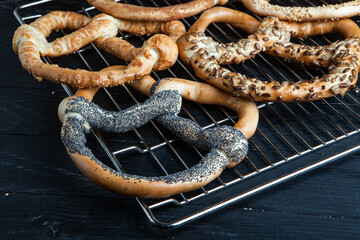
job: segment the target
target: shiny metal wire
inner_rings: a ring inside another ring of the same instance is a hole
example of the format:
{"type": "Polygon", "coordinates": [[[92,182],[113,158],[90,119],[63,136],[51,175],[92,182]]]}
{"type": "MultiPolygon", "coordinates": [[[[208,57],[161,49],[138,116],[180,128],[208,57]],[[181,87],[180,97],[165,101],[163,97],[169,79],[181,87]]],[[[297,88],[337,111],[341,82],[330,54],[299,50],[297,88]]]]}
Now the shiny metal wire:
{"type": "MultiPolygon", "coordinates": [[[[244,162],[233,168],[227,170],[213,183],[196,191],[162,199],[145,200],[141,199],[136,199],[151,222],[162,227],[176,227],[205,216],[211,213],[305,173],[359,150],[359,145],[340,152],[329,158],[314,162],[291,172],[290,171],[269,181],[264,179],[250,188],[226,195],[219,194],[209,206],[207,201],[208,197],[226,189],[230,189],[249,179],[261,178],[262,173],[267,172],[322,148],[359,133],[360,129],[360,98],[355,92],[348,92],[344,98],[335,97],[314,102],[290,104],[284,103],[274,104],[270,103],[260,104],[260,121],[258,131],[250,141],[250,151],[244,162]],[[168,220],[163,217],[171,214],[167,212],[179,207],[183,208],[200,200],[205,201],[196,212],[180,214],[168,220]]],[[[148,157],[153,165],[159,170],[159,174],[167,174],[173,169],[168,166],[168,161],[175,162],[182,170],[190,167],[188,156],[178,149],[178,140],[168,136],[154,120],[150,122],[152,134],[158,135],[160,140],[155,143],[149,142],[143,132],[137,129],[133,131],[140,144],[123,147],[112,150],[98,131],[94,130],[93,134],[115,168],[119,171],[126,171],[118,160],[120,156],[135,154],[148,157]],[[165,149],[171,157],[165,161],[160,158],[157,152],[165,149]]],[[[297,81],[313,77],[316,74],[324,74],[323,69],[310,70],[301,66],[294,66],[280,59],[268,56],[260,53],[255,59],[251,59],[240,66],[230,66],[231,71],[240,71],[246,75],[266,80],[286,80],[297,81]]],[[[227,124],[234,124],[237,116],[222,107],[209,108],[198,104],[188,106],[184,104],[182,111],[185,116],[191,118],[205,128],[227,124]]],[[[31,11],[40,6],[51,6],[58,2],[54,0],[42,0],[19,6],[15,9],[14,14],[20,24],[36,19],[46,12],[40,14],[36,11],[31,11]]],[[[222,24],[213,24],[206,33],[219,41],[233,42],[245,36],[242,32],[228,25],[222,24]]],[[[155,79],[159,79],[163,76],[187,78],[198,81],[192,70],[187,68],[179,59],[174,67],[162,73],[151,73],[155,79]]],[[[110,66],[112,61],[92,44],[74,53],[80,61],[91,71],[95,67],[84,57],[84,52],[93,51],[101,60],[103,65],[110,66]]],[[[309,38],[305,43],[314,45],[321,44],[328,44],[334,36],[323,36],[318,38],[309,38]]],[[[116,109],[121,110],[119,99],[107,89],[103,89],[106,96],[116,109]]],[[[134,4],[158,7],[160,3],[154,0],[128,0],[134,4]]],[[[134,91],[124,85],[124,89],[132,104],[141,101],[134,91]]],[[[81,8],[78,12],[91,16],[97,14],[97,10],[90,6],[81,8]]],[[[201,159],[202,155],[201,151],[192,146],[193,159],[201,159]]],[[[232,8],[246,11],[241,4],[235,1],[227,5],[232,8]]],[[[160,0],[162,6],[179,3],[181,0],[160,0]]],[[[195,21],[197,17],[192,17],[182,20],[187,28],[195,21]]],[[[134,40],[133,36],[119,32],[121,38],[134,40]]],[[[72,89],[66,86],[62,86],[68,95],[72,95],[72,89]]],[[[313,1],[305,0],[305,4],[309,6],[314,5],[313,1]]],[[[136,37],[137,41],[144,42],[144,37],[136,37]]],[[[44,61],[51,63],[52,59],[45,57],[44,61]]],[[[295,1],[291,0],[291,4],[300,5],[295,1]]]]}

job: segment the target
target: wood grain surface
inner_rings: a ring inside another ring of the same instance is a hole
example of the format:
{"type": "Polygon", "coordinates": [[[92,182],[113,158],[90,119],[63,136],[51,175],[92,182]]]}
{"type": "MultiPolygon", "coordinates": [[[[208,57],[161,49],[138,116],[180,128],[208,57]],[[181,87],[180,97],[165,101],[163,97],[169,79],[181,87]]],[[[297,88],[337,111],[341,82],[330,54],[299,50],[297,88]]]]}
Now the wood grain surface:
{"type": "MultiPolygon", "coordinates": [[[[12,12],[15,7],[29,1],[21,0],[0,1],[0,41],[0,155],[0,239],[358,239],[360,234],[360,152],[272,189],[183,226],[175,229],[162,229],[150,223],[135,199],[109,192],[93,184],[78,171],[66,153],[59,136],[61,125],[57,116],[57,106],[66,95],[61,86],[45,81],[39,83],[22,68],[11,47],[12,34],[19,25],[12,12]]],[[[360,136],[355,136],[307,156],[308,159],[322,159],[358,143],[360,136]]],[[[207,206],[209,202],[200,201],[187,208],[175,207],[170,213],[160,212],[167,219],[176,219],[178,213],[185,214],[207,206]]],[[[142,144],[132,133],[118,139],[109,140],[109,144],[142,144]]],[[[70,10],[76,6],[87,6],[86,1],[62,1],[68,5],[70,10]]],[[[134,156],[134,162],[127,162],[126,167],[141,171],[141,165],[134,156]]],[[[148,135],[149,141],[154,143],[158,141],[155,136],[148,135]]],[[[114,94],[120,96],[121,90],[114,89],[114,94]]],[[[295,130],[305,131],[300,125],[295,130]]],[[[214,198],[223,193],[216,193],[214,198]]]]}

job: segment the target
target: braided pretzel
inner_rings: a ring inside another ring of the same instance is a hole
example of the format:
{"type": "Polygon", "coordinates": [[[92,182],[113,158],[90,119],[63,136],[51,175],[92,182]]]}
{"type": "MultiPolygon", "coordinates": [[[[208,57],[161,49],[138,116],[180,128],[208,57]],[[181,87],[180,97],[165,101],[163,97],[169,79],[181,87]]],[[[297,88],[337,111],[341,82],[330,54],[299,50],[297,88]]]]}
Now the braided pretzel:
{"type": "Polygon", "coordinates": [[[267,18],[261,22],[242,12],[224,8],[213,8],[203,13],[199,19],[177,42],[181,59],[187,64],[193,67],[197,76],[218,87],[239,96],[258,101],[271,101],[294,102],[315,100],[345,93],[345,91],[354,86],[357,80],[359,60],[359,39],[349,36],[354,34],[360,37],[360,31],[356,24],[350,20],[340,20],[336,22],[302,23],[294,23],[280,22],[271,18],[267,18]],[[304,64],[320,64],[324,66],[329,66],[330,73],[322,77],[296,83],[271,81],[263,82],[253,78],[248,78],[238,73],[231,72],[227,69],[219,66],[222,64],[237,64],[254,56],[259,52],[265,50],[271,54],[304,64]],[[243,39],[234,44],[222,44],[215,42],[212,38],[205,36],[204,31],[211,22],[222,22],[229,23],[252,34],[247,39],[243,39]],[[292,44],[288,42],[291,33],[295,36],[303,36],[327,33],[333,31],[337,31],[349,39],[321,47],[314,47],[292,44]],[[346,24],[350,29],[345,29],[340,24],[346,24]]]}
{"type": "Polygon", "coordinates": [[[175,6],[161,7],[162,8],[151,7],[135,6],[133,5],[115,2],[114,0],[87,0],[88,3],[96,7],[100,11],[121,19],[133,20],[152,21],[169,21],[188,17],[193,16],[197,14],[218,4],[222,5],[226,4],[228,0],[193,0],[187,3],[174,5],[175,6]]]}
{"type": "Polygon", "coordinates": [[[95,183],[105,188],[122,194],[145,198],[155,198],[168,196],[202,187],[219,176],[226,167],[232,167],[238,163],[245,157],[247,150],[247,142],[246,137],[251,137],[257,127],[258,113],[257,107],[253,102],[233,97],[205,83],[198,83],[181,79],[164,79],[156,82],[148,76],[140,80],[134,81],[131,85],[142,92],[153,95],[149,100],[120,112],[111,112],[104,110],[90,102],[98,89],[79,90],[76,97],[67,98],[59,105],[59,117],[63,123],[61,135],[64,144],[73,161],[83,174],[95,183]],[[173,132],[176,136],[185,141],[209,152],[198,164],[184,171],[160,177],[145,177],[118,172],[101,163],[86,146],[85,132],[89,132],[90,126],[108,131],[125,132],[142,125],[154,117],[165,127],[173,132]],[[225,126],[204,130],[194,122],[177,116],[181,103],[181,96],[199,102],[209,104],[220,103],[239,112],[240,119],[235,126],[245,131],[246,136],[240,131],[229,126],[225,126]]]}
{"type": "Polygon", "coordinates": [[[64,83],[78,88],[102,86],[113,86],[126,83],[150,74],[151,69],[162,70],[167,68],[174,64],[177,58],[177,49],[176,45],[172,39],[165,35],[156,35],[145,42],[142,48],[136,49],[137,57],[133,58],[127,68],[120,71],[112,71],[102,70],[98,72],[91,72],[79,69],[75,70],[60,67],[56,65],[46,64],[41,61],[40,56],[47,56],[54,57],[68,54],[77,50],[89,43],[95,40],[95,44],[98,44],[104,48],[112,47],[114,42],[118,41],[125,42],[115,37],[118,30],[125,31],[135,34],[140,35],[162,32],[171,35],[174,40],[184,32],[185,28],[181,22],[177,21],[166,23],[151,22],[147,23],[119,20],[104,14],[98,15],[91,19],[78,13],[54,11],[38,19],[29,25],[25,24],[19,27],[14,34],[13,43],[13,50],[18,55],[23,67],[27,71],[40,81],[44,78],[56,83],[64,83]],[[49,43],[45,40],[53,30],[57,30],[67,28],[72,30],[79,29],[72,33],[49,43]]]}
{"type": "Polygon", "coordinates": [[[326,5],[315,7],[284,7],[276,5],[270,4],[270,0],[238,0],[247,8],[254,13],[263,16],[272,16],[276,17],[281,20],[298,21],[307,21],[330,20],[352,17],[360,14],[360,0],[355,0],[344,3],[332,5],[326,5]]]}

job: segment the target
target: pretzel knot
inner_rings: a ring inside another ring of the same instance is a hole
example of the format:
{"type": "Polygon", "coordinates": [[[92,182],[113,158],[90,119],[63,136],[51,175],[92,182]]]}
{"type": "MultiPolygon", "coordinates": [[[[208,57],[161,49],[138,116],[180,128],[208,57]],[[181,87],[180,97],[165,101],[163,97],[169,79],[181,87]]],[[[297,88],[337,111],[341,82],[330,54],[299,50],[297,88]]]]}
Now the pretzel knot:
{"type": "Polygon", "coordinates": [[[273,18],[267,18],[260,22],[245,13],[225,8],[215,8],[205,11],[198,20],[177,42],[181,59],[187,64],[193,67],[197,76],[217,87],[241,97],[258,101],[269,101],[290,102],[311,101],[336,95],[344,95],[347,90],[354,87],[358,78],[360,46],[359,39],[350,35],[350,33],[360,36],[359,28],[354,22],[347,20],[332,22],[293,23],[279,21],[273,18]],[[306,81],[293,82],[261,81],[255,78],[249,78],[239,73],[233,72],[219,65],[240,63],[256,55],[260,50],[270,54],[303,64],[329,67],[329,73],[306,81]],[[211,22],[224,22],[232,24],[252,34],[236,43],[226,44],[215,42],[212,38],[205,36],[204,31],[211,22]],[[289,43],[291,33],[295,36],[304,36],[327,33],[332,31],[336,31],[349,38],[326,46],[315,47],[289,43]]]}
{"type": "Polygon", "coordinates": [[[120,112],[113,112],[107,111],[92,103],[83,97],[67,98],[59,105],[59,115],[63,123],[61,134],[62,140],[74,162],[83,174],[99,185],[116,192],[137,197],[151,198],[163,197],[195,189],[207,184],[221,174],[225,167],[238,163],[245,157],[248,147],[246,137],[237,129],[227,126],[204,130],[193,121],[177,116],[181,105],[181,94],[176,90],[160,90],[142,104],[138,104],[120,112]],[[181,139],[209,152],[198,164],[184,171],[160,177],[149,177],[133,175],[116,171],[101,163],[85,145],[86,143],[85,133],[89,132],[90,126],[107,131],[122,132],[128,131],[144,124],[152,118],[156,118],[162,125],[170,130],[181,139]]]}
{"type": "Polygon", "coordinates": [[[167,23],[150,22],[146,23],[131,21],[119,20],[105,14],[100,14],[91,19],[83,15],[71,12],[54,11],[38,19],[29,25],[25,24],[19,27],[14,34],[13,43],[13,50],[18,55],[23,67],[27,71],[40,81],[44,78],[56,83],[61,83],[70,85],[78,88],[102,86],[106,87],[118,85],[126,83],[150,74],[153,67],[158,70],[163,70],[174,64],[177,58],[177,47],[173,40],[177,39],[185,30],[183,24],[178,21],[167,23]],[[156,35],[145,42],[142,48],[131,50],[136,53],[137,57],[132,59],[127,68],[120,71],[114,71],[102,70],[98,72],[91,72],[79,69],[73,70],[42,62],[40,56],[46,56],[55,57],[72,53],[77,50],[93,41],[105,50],[114,53],[118,56],[126,56],[127,52],[116,52],[116,50],[123,50],[124,48],[113,49],[112,47],[120,42],[126,45],[126,41],[116,38],[118,30],[125,31],[139,35],[143,35],[163,32],[170,35],[173,39],[165,35],[156,35]],[[50,35],[53,30],[57,30],[67,28],[75,31],[50,43],[45,39],[50,35]]]}
{"type": "Polygon", "coordinates": [[[228,0],[192,0],[187,3],[179,4],[172,6],[163,7],[159,8],[151,7],[136,6],[128,4],[116,2],[113,0],[87,0],[88,3],[96,7],[100,11],[121,19],[133,20],[154,21],[169,21],[188,17],[193,16],[197,14],[218,4],[222,5],[226,4],[228,0]]]}

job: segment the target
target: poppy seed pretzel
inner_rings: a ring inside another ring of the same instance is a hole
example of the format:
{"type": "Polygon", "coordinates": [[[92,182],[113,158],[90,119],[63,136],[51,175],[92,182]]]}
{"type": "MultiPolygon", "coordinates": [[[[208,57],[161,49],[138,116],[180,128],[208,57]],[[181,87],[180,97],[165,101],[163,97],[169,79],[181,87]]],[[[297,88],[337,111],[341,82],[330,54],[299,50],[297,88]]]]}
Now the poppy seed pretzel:
{"type": "Polygon", "coordinates": [[[118,30],[125,31],[139,35],[150,34],[162,32],[171,35],[175,39],[185,30],[184,26],[178,21],[170,23],[158,23],[156,22],[146,23],[126,21],[117,19],[105,14],[100,14],[91,19],[78,13],[68,12],[54,11],[38,19],[29,25],[24,24],[17,29],[13,38],[13,50],[18,55],[23,67],[27,71],[40,81],[44,78],[56,83],[61,83],[70,85],[78,88],[104,86],[113,86],[126,83],[142,77],[149,74],[153,68],[160,70],[168,68],[176,61],[178,52],[177,47],[173,40],[168,36],[158,34],[149,39],[144,43],[143,47],[136,50],[137,57],[132,59],[127,68],[119,72],[115,71],[107,71],[91,72],[79,69],[73,70],[42,62],[40,56],[46,56],[55,57],[68,54],[73,52],[93,41],[102,46],[112,45],[107,43],[117,41],[113,38],[117,35],[118,30]],[[46,39],[53,30],[57,30],[67,28],[75,31],[48,44],[46,39]]]}
{"type": "Polygon", "coordinates": [[[352,17],[360,14],[360,0],[349,1],[344,3],[337,4],[331,5],[332,4],[313,7],[287,7],[276,5],[271,4],[269,0],[238,0],[247,8],[254,13],[263,16],[272,16],[276,17],[281,20],[296,21],[308,21],[331,20],[352,17]]]}
{"type": "Polygon", "coordinates": [[[188,17],[193,16],[199,13],[216,5],[222,5],[226,4],[228,0],[193,0],[189,2],[172,6],[162,7],[158,8],[156,7],[152,7],[136,6],[134,5],[116,2],[113,0],[87,0],[87,2],[95,7],[102,12],[106,13],[115,17],[118,18],[130,20],[153,21],[169,21],[188,17]]]}
{"type": "MultiPolygon", "coordinates": [[[[181,97],[189,94],[186,88],[195,82],[179,79],[164,79],[157,82],[148,76],[143,79],[134,82],[130,84],[142,92],[154,94],[149,100],[120,112],[105,111],[90,101],[98,89],[79,90],[76,97],[67,98],[59,105],[59,117],[63,123],[61,135],[64,144],[73,161],[83,174],[95,183],[107,189],[123,194],[145,198],[155,198],[168,196],[202,187],[219,176],[226,167],[232,167],[241,161],[246,155],[248,145],[245,134],[235,128],[228,126],[223,126],[204,130],[193,121],[177,116],[181,103],[181,97]],[[181,139],[209,152],[198,164],[184,171],[160,177],[146,177],[123,173],[113,170],[99,161],[85,145],[86,143],[85,133],[89,132],[91,126],[107,131],[124,132],[140,126],[154,118],[181,139]],[[181,87],[181,91],[175,90],[175,86],[181,87]]],[[[253,114],[254,118],[249,124],[255,129],[246,128],[250,137],[256,129],[258,116],[257,107],[253,102],[235,98],[207,84],[200,83],[194,87],[200,90],[192,94],[190,98],[197,99],[203,103],[210,103],[217,102],[217,98],[228,99],[227,104],[237,110],[242,109],[253,114]]]]}
{"type": "Polygon", "coordinates": [[[189,30],[187,34],[183,35],[177,42],[181,59],[187,64],[193,67],[197,76],[215,86],[239,96],[258,101],[272,101],[291,102],[310,101],[333,96],[338,94],[343,95],[345,91],[353,87],[357,80],[359,60],[358,39],[350,36],[351,32],[358,36],[360,30],[355,23],[350,20],[340,20],[336,22],[319,22],[303,23],[277,22],[275,31],[263,27],[264,21],[260,22],[245,13],[225,8],[214,8],[204,12],[189,30]],[[290,82],[262,81],[232,72],[219,64],[237,64],[255,55],[262,50],[266,50],[266,53],[282,57],[290,61],[299,62],[303,64],[319,64],[330,68],[329,74],[306,81],[294,83],[290,82]],[[204,31],[211,22],[222,22],[229,23],[251,34],[247,39],[240,40],[234,44],[220,44],[205,36],[204,31]],[[288,42],[290,33],[294,36],[304,36],[327,33],[335,31],[349,38],[329,45],[315,48],[310,46],[298,45],[288,42]],[[270,46],[263,47],[264,41],[268,43],[277,36],[279,40],[271,42],[270,46]],[[280,42],[281,33],[285,35],[280,42]],[[344,31],[343,27],[350,27],[344,31]],[[341,28],[342,23],[346,24],[341,28]]]}

